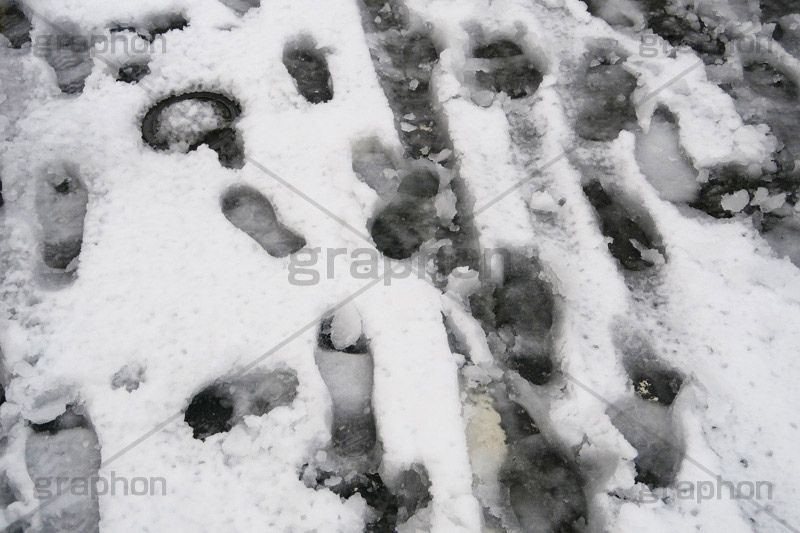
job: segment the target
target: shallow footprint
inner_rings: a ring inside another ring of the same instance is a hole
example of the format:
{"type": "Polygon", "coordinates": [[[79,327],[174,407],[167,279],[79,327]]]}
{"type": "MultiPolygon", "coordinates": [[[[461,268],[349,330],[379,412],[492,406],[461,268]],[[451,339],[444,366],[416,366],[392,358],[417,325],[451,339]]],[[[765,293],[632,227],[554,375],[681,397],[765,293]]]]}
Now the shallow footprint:
{"type": "Polygon", "coordinates": [[[673,416],[672,405],[681,389],[685,378],[682,374],[661,362],[647,340],[634,332],[627,331],[623,328],[615,332],[615,344],[622,355],[622,363],[631,381],[636,395],[623,403],[620,409],[611,414],[613,423],[624,437],[638,452],[634,462],[637,474],[636,481],[644,483],[652,488],[669,486],[678,474],[685,452],[684,442],[673,416]]]}
{"type": "Polygon", "coordinates": [[[288,43],[283,51],[283,63],[294,81],[299,93],[308,101],[313,104],[328,102],[333,98],[333,84],[324,53],[320,50],[314,47],[313,43],[304,39],[298,42],[288,43]]]}
{"type": "Polygon", "coordinates": [[[73,406],[68,406],[66,412],[50,422],[42,424],[31,424],[32,431],[26,440],[25,457],[27,471],[34,484],[41,505],[39,509],[44,531],[72,531],[86,533],[99,531],[99,501],[91,491],[98,488],[92,484],[92,479],[97,476],[101,462],[100,446],[95,432],[86,416],[73,406]]]}
{"type": "Polygon", "coordinates": [[[228,431],[247,415],[260,416],[265,415],[275,408],[291,404],[297,395],[298,380],[295,372],[287,370],[277,370],[269,371],[255,370],[246,374],[213,384],[205,388],[193,397],[185,412],[184,421],[193,429],[193,437],[203,441],[210,436],[228,431]]]}
{"type": "Polygon", "coordinates": [[[300,478],[310,487],[328,489],[346,500],[358,493],[370,508],[366,527],[367,532],[394,531],[397,525],[405,522],[431,502],[429,477],[424,465],[414,464],[404,469],[387,484],[378,472],[381,461],[372,401],[373,375],[373,361],[368,342],[362,333],[361,319],[355,307],[350,303],[322,322],[319,332],[315,361],[332,399],[332,443],[329,451],[317,454],[313,465],[307,465],[300,478]]]}
{"type": "Polygon", "coordinates": [[[65,94],[78,94],[83,91],[86,78],[92,73],[93,65],[89,40],[80,29],[69,23],[59,25],[58,31],[48,35],[42,36],[41,51],[44,58],[54,71],[59,89],[65,94]],[[61,31],[69,27],[72,33],[61,31]]]}
{"type": "Polygon", "coordinates": [[[258,243],[265,251],[274,257],[282,258],[297,252],[306,245],[305,239],[284,225],[279,221],[270,201],[256,189],[245,185],[234,185],[224,193],[221,203],[223,214],[233,225],[245,233],[258,243]]]}
{"type": "Polygon", "coordinates": [[[89,193],[75,172],[65,171],[53,176],[49,176],[40,182],[37,192],[36,201],[37,213],[42,231],[42,259],[45,266],[53,270],[46,274],[60,277],[71,277],[75,269],[74,263],[81,251],[83,241],[84,221],[86,214],[89,193]]]}

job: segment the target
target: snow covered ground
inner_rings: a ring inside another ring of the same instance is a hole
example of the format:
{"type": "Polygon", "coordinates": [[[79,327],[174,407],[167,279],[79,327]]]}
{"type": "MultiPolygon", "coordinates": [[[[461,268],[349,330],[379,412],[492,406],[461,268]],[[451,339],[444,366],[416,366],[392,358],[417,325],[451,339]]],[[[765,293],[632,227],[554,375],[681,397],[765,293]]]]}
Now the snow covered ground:
{"type": "Polygon", "coordinates": [[[708,531],[799,531],[800,521],[799,387],[800,309],[800,143],[800,8],[795,2],[739,0],[391,0],[117,0],[0,0],[0,385],[0,527],[7,531],[708,531]]]}

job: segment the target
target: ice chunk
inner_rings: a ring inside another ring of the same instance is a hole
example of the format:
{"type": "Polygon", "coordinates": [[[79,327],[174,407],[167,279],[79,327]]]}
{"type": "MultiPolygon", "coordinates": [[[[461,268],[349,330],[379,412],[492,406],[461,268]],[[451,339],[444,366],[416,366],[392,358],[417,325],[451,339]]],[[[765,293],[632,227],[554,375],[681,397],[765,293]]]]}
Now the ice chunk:
{"type": "Polygon", "coordinates": [[[361,318],[356,308],[352,303],[348,303],[336,311],[332,319],[331,326],[331,341],[333,345],[337,350],[342,351],[356,343],[362,335],[362,329],[361,318]]]}
{"type": "Polygon", "coordinates": [[[743,210],[748,204],[750,200],[749,192],[743,189],[730,194],[723,195],[721,199],[721,204],[722,208],[733,213],[737,213],[743,210]]]}

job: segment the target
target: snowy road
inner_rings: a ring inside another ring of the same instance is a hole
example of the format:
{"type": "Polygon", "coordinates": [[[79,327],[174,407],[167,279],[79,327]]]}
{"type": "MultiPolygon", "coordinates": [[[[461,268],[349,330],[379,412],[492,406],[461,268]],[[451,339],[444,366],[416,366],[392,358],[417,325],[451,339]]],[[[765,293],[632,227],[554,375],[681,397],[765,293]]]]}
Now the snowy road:
{"type": "Polygon", "coordinates": [[[249,531],[776,532],[800,530],[799,388],[800,368],[800,169],[800,7],[786,1],[708,0],[484,0],[264,0],[0,0],[0,386],[0,529],[11,532],[249,531]]]}

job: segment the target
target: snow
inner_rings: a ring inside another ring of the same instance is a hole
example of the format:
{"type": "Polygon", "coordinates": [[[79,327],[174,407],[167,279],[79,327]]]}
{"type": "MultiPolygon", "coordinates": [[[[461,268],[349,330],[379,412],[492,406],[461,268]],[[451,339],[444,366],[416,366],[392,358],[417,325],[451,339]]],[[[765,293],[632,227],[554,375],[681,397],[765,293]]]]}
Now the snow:
{"type": "MultiPolygon", "coordinates": [[[[779,142],[767,126],[744,115],[690,49],[648,58],[639,53],[641,14],[635,2],[617,0],[590,12],[580,1],[487,1],[409,0],[405,4],[418,27],[428,27],[441,56],[432,73],[432,92],[451,143],[433,162],[452,160],[429,210],[448,222],[468,201],[480,251],[520,248],[536,259],[553,294],[553,379],[534,386],[492,356],[503,331],[490,335],[471,314],[470,299],[486,282],[474,269],[459,266],[438,288],[420,275],[366,279],[352,275],[356,249],[374,252],[384,270],[409,265],[380,256],[369,236],[370,221],[396,196],[407,173],[393,113],[374,68],[358,3],[314,0],[234,1],[30,0],[23,10],[33,18],[34,37],[51,32],[46,20],[68,21],[85,34],[128,23],[147,28],[180,12],[190,25],[165,33],[166,49],[148,54],[151,73],[136,84],[116,82],[113,54],[93,54],[92,62],[0,47],[1,90],[0,175],[5,203],[0,209],[0,344],[6,401],[0,409],[4,447],[0,471],[14,498],[0,512],[0,528],[22,517],[41,530],[60,508],[99,519],[100,531],[360,531],[372,511],[362,496],[344,497],[301,480],[304,464],[333,462],[331,423],[338,412],[374,416],[381,477],[395,492],[404,473],[424,466],[433,500],[398,529],[448,532],[488,530],[485,509],[537,523],[558,519],[524,502],[553,479],[530,470],[531,482],[509,508],[500,497],[506,461],[519,448],[507,432],[499,399],[522,408],[539,428],[530,448],[566,457],[579,476],[591,531],[782,531],[781,522],[800,528],[800,461],[796,452],[800,329],[800,225],[791,194],[742,189],[723,196],[722,207],[736,217],[716,220],[688,206],[701,188],[700,176],[724,163],[766,169],[779,142]],[[210,104],[182,101],[162,113],[162,136],[183,149],[158,152],[142,141],[140,126],[147,109],[166,96],[203,89],[233,96],[243,108],[236,125],[246,156],[242,169],[224,168],[208,145],[186,152],[205,132],[223,126],[210,104]],[[617,58],[619,79],[634,79],[631,119],[603,140],[582,139],[575,132],[587,67],[601,55],[617,58]],[[105,477],[164,477],[166,495],[105,495],[94,501],[65,501],[38,512],[34,478],[73,472],[73,460],[105,477]],[[518,98],[476,85],[474,48],[481,40],[512,39],[543,75],[537,91],[518,98]],[[653,267],[632,273],[611,255],[597,215],[582,187],[596,179],[654,242],[633,244],[653,267]],[[285,46],[309,37],[324,54],[334,98],[316,104],[303,97],[283,62],[285,46]],[[230,430],[196,439],[183,414],[197,393],[222,382],[236,398],[230,430]],[[678,481],[715,481],[717,476],[730,481],[767,481],[775,487],[770,501],[679,499],[670,492],[678,481]],[[643,399],[628,362],[645,355],[681,373],[684,382],[671,406],[643,399]],[[68,404],[80,405],[90,424],[49,435],[31,429],[62,414],[68,404]],[[640,501],[636,467],[644,461],[670,478],[651,502],[640,501]],[[789,214],[774,228],[760,235],[746,215],[753,205],[768,214],[789,214]],[[257,200],[242,209],[224,209],[225,195],[244,190],[257,200]],[[289,273],[302,265],[318,274],[316,284],[293,283],[289,273]],[[319,348],[320,327],[329,318],[332,349],[319,348]],[[266,410],[259,399],[282,397],[288,382],[293,393],[266,410]],[[672,446],[661,448],[643,426],[667,437],[672,446]],[[345,353],[365,337],[369,353],[345,353]],[[292,253],[304,244],[319,251],[307,257],[292,253]],[[90,455],[96,439],[102,462],[90,455]]],[[[719,2],[719,17],[743,16],[743,2],[719,2]]],[[[410,117],[397,124],[404,133],[418,124],[410,117]]],[[[796,69],[787,44],[785,64],[796,69]]],[[[488,281],[503,279],[495,267],[488,281]]]]}
{"type": "Polygon", "coordinates": [[[636,157],[642,172],[663,199],[674,203],[689,202],[695,199],[699,191],[699,184],[697,180],[697,172],[681,151],[677,128],[667,120],[656,114],[651,120],[648,130],[637,138],[636,157]]]}

